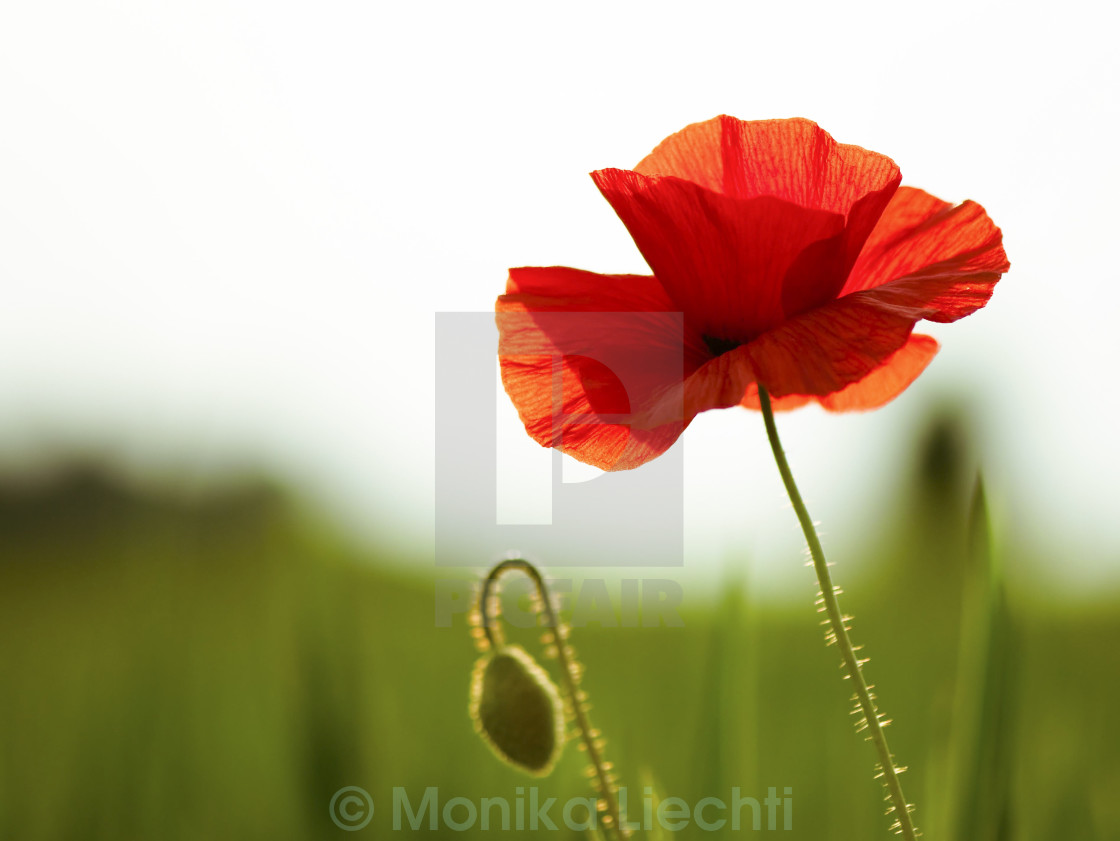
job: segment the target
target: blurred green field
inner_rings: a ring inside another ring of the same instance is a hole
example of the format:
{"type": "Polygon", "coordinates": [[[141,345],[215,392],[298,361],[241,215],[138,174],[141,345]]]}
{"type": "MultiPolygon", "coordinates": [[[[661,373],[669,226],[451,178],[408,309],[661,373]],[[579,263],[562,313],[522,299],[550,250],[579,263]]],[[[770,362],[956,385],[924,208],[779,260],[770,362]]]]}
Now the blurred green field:
{"type": "MultiPolygon", "coordinates": [[[[517,787],[538,786],[542,798],[588,796],[581,753],[572,745],[547,779],[528,778],[498,762],[475,734],[467,715],[468,681],[476,655],[461,614],[451,628],[435,627],[432,560],[416,557],[409,575],[353,548],[264,483],[190,498],[172,487],[138,488],[98,470],[69,469],[34,483],[10,478],[0,495],[0,839],[327,839],[392,836],[392,789],[403,786],[414,806],[431,786],[448,798],[515,797],[517,787]],[[334,825],[327,810],[333,794],[343,786],[361,786],[378,804],[371,823],[353,836],[334,825]]],[[[943,430],[925,437],[911,483],[868,546],[868,563],[838,570],[857,643],[865,643],[882,710],[897,723],[887,731],[926,839],[1120,839],[1120,593],[1077,604],[1007,586],[999,571],[1041,561],[993,534],[994,561],[985,550],[985,517],[974,497],[974,478],[954,467],[943,430]]],[[[793,839],[888,838],[872,748],[855,732],[835,650],[826,649],[808,591],[800,604],[771,604],[730,583],[711,604],[688,598],[681,628],[575,628],[572,640],[587,669],[584,682],[617,771],[635,799],[646,784],[691,803],[709,795],[730,800],[733,785],[761,801],[770,787],[793,789],[793,839]]],[[[723,837],[739,833],[704,832],[692,824],[680,837],[723,837]]],[[[525,834],[475,828],[457,837],[525,834]]],[[[562,828],[546,837],[579,835],[562,828]]]]}

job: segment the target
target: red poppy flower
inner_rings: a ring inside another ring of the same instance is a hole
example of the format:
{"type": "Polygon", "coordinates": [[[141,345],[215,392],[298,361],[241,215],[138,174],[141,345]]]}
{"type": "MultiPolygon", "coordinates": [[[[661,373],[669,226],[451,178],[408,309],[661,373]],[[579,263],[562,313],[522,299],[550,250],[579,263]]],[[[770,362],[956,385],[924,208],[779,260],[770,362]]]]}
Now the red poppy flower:
{"type": "Polygon", "coordinates": [[[604,275],[562,267],[512,269],[496,308],[502,381],[532,438],[603,469],[632,469],[666,451],[699,411],[741,405],[757,409],[760,383],[772,395],[774,409],[791,409],[814,401],[833,411],[868,410],[892,400],[918,376],[939,348],[934,338],[912,333],[916,321],[952,322],[984,306],[1008,264],[999,231],[980,205],[970,201],[954,206],[915,188],[901,187],[899,167],[886,156],[836,141],[813,122],[799,119],[748,122],[724,116],[688,127],[666,139],[631,171],[605,168],[591,176],[627,228],[654,275],[604,275]]]}

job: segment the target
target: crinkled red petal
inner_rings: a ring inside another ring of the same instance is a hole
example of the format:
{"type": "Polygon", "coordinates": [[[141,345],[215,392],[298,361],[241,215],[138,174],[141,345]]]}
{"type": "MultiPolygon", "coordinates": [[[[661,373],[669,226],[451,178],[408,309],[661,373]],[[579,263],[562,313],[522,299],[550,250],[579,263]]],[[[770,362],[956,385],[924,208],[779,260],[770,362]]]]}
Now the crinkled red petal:
{"type": "Polygon", "coordinates": [[[876,288],[904,278],[954,279],[956,303],[945,298],[939,306],[941,317],[935,320],[953,320],[969,313],[986,302],[998,277],[1009,269],[1009,263],[1002,245],[1002,233],[979,204],[970,201],[954,206],[916,188],[901,187],[886,208],[863,248],[842,291],[843,295],[876,288]]]}
{"type": "MultiPolygon", "coordinates": [[[[758,379],[776,396],[800,394],[825,398],[863,379],[905,345],[915,323],[922,319],[944,323],[958,319],[985,305],[1007,262],[999,241],[999,233],[978,206],[968,202],[959,208],[936,210],[929,230],[940,229],[926,242],[955,243],[939,249],[927,249],[926,255],[940,254],[941,260],[921,266],[894,280],[851,293],[782,324],[747,345],[758,379]],[[945,228],[956,232],[962,228],[981,235],[979,239],[948,235],[945,228]]],[[[890,245],[881,247],[883,254],[894,253],[890,245]]],[[[923,239],[915,234],[903,239],[923,239]]],[[[906,250],[901,240],[894,246],[906,250]]]]}
{"type": "Polygon", "coordinates": [[[758,379],[775,398],[793,395],[810,395],[823,397],[839,391],[869,375],[904,345],[911,334],[915,318],[882,310],[853,296],[848,296],[799,316],[768,332],[746,346],[751,365],[758,379]]]}
{"type": "Polygon", "coordinates": [[[786,277],[804,251],[821,240],[826,243],[811,262],[802,261],[797,277],[810,275],[815,267],[836,276],[837,248],[834,239],[844,231],[844,218],[838,214],[804,208],[778,198],[762,197],[746,200],[730,198],[674,177],[649,177],[623,170],[604,170],[592,174],[598,186],[626,226],[642,254],[665,289],[700,333],[723,340],[746,341],[786,319],[782,293],[786,277]]]}
{"type": "MultiPolygon", "coordinates": [[[[939,347],[935,338],[920,334],[911,334],[906,344],[865,377],[833,393],[823,396],[793,394],[772,399],[772,408],[776,411],[795,409],[815,401],[832,412],[862,411],[877,408],[894,399],[918,377],[937,353],[939,347]]],[[[741,403],[745,408],[760,409],[757,385],[751,385],[741,403]]]]}
{"type": "Polygon", "coordinates": [[[845,215],[860,198],[898,182],[899,168],[889,157],[856,146],[838,143],[814,122],[803,118],[746,121],[724,115],[691,125],[665,139],[634,170],[646,176],[668,175],[683,179],[714,192],[739,199],[767,196],[780,198],[806,208],[817,208],[845,215]]]}
{"type": "Polygon", "coordinates": [[[557,447],[585,462],[606,470],[631,469],[668,450],[694,415],[685,412],[682,383],[687,375],[701,366],[711,356],[698,337],[685,334],[682,318],[654,277],[598,274],[560,267],[511,269],[507,293],[498,299],[499,356],[503,383],[529,434],[544,447],[557,447]]]}
{"type": "Polygon", "coordinates": [[[873,227],[899,184],[899,171],[891,159],[857,147],[838,144],[825,132],[808,120],[743,121],[722,117],[689,127],[666,140],[632,172],[613,168],[592,173],[593,179],[623,221],[658,279],[702,334],[724,341],[747,341],[786,320],[836,298],[873,227]]]}

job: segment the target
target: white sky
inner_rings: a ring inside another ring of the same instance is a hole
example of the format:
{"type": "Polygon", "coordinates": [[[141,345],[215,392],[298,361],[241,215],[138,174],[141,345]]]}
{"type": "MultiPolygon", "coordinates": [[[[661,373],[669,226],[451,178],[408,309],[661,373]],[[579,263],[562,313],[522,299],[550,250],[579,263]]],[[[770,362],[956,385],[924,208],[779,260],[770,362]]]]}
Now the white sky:
{"type": "MultiPolygon", "coordinates": [[[[111,446],[127,457],[204,471],[227,464],[264,462],[318,494],[361,532],[431,548],[433,312],[490,310],[509,266],[562,264],[605,272],[646,271],[633,244],[586,174],[595,168],[632,166],[663,137],[689,123],[725,112],[745,119],[809,116],[838,138],[891,155],[907,182],[950,200],[977,199],[1003,229],[1012,267],[987,309],[959,323],[929,329],[945,346],[929,371],[896,403],[872,415],[838,417],[807,410],[781,421],[787,451],[814,513],[836,545],[854,546],[874,521],[859,500],[884,502],[922,411],[941,395],[964,395],[984,424],[984,457],[1010,528],[1056,550],[1063,566],[1051,576],[1085,582],[1120,578],[1120,529],[1116,527],[1118,310],[1116,137],[1120,75],[1113,30],[1086,1],[1034,14],[1012,3],[838,3],[547,4],[191,2],[40,3],[5,3],[0,16],[0,435],[9,453],[55,438],[111,446]]],[[[685,434],[688,563],[720,565],[730,547],[742,546],[763,569],[783,567],[801,544],[756,416],[737,410],[705,415],[685,434]]],[[[517,431],[507,446],[533,448],[517,431]]]]}

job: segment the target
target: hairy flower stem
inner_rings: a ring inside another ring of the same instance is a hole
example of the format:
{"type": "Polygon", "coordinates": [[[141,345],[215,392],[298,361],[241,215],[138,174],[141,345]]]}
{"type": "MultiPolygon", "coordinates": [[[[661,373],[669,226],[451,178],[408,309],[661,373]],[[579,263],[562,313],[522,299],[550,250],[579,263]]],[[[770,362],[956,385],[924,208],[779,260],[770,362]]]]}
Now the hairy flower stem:
{"type": "Polygon", "coordinates": [[[760,404],[770,445],[789,498],[794,508],[808,545],[820,586],[821,596],[831,629],[831,637],[840,649],[845,670],[855,687],[855,697],[865,725],[878,753],[881,773],[892,807],[888,813],[895,816],[894,829],[908,841],[914,841],[917,834],[910,815],[910,808],[905,800],[899,778],[899,769],[895,766],[883,729],[884,722],[877,711],[871,691],[863,676],[861,665],[849,637],[846,619],[839,609],[837,595],[817,533],[796,485],[780,442],[768,392],[759,384],[760,404]]]}
{"type": "Polygon", "coordinates": [[[512,570],[521,571],[530,578],[537,592],[546,623],[551,632],[558,662],[577,728],[579,731],[605,805],[604,825],[623,841],[629,837],[628,829],[622,821],[614,781],[610,774],[610,766],[604,759],[600,749],[601,743],[587,718],[585,697],[579,687],[579,670],[570,652],[566,637],[566,626],[559,621],[542,577],[534,565],[521,557],[503,561],[492,568],[484,582],[480,600],[482,627],[491,648],[499,648],[503,641],[501,634],[489,615],[488,604],[498,579],[505,573],[512,570]]]}

